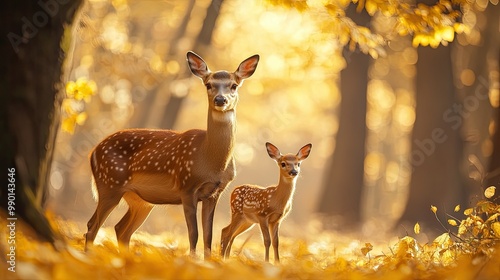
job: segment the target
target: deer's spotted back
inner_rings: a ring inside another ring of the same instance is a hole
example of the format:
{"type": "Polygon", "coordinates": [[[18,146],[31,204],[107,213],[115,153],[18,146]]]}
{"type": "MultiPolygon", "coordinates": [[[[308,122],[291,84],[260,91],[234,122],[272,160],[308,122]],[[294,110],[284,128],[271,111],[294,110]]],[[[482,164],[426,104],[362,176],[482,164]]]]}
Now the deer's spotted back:
{"type": "Polygon", "coordinates": [[[232,214],[236,214],[240,213],[249,212],[267,215],[270,205],[272,196],[276,190],[276,187],[261,188],[260,186],[244,185],[234,189],[231,196],[231,208],[232,214]]]}
{"type": "Polygon", "coordinates": [[[169,130],[137,130],[127,130],[121,131],[110,136],[100,143],[96,148],[92,156],[92,160],[94,164],[94,175],[97,180],[109,186],[110,188],[122,186],[126,184],[133,179],[133,174],[138,172],[151,173],[160,173],[169,174],[175,177],[181,183],[185,183],[191,176],[191,172],[194,162],[193,157],[197,150],[197,144],[201,139],[199,134],[187,133],[180,134],[169,130]]]}

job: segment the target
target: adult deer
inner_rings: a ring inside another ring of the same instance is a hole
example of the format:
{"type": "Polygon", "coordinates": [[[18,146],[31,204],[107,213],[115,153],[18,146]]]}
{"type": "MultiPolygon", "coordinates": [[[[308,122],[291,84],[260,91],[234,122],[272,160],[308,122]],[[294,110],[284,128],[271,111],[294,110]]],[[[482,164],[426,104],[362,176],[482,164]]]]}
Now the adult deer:
{"type": "Polygon", "coordinates": [[[89,221],[85,248],[92,244],[100,227],[123,197],[129,207],[127,212],[115,227],[118,242],[128,248],[131,236],[149,215],[155,204],[182,204],[188,229],[191,254],[195,254],[198,237],[197,219],[196,215],[198,202],[202,200],[202,219],[205,259],[211,256],[211,247],[214,211],[221,193],[235,176],[233,152],[238,94],[237,90],[244,80],[253,74],[259,61],[259,55],[252,56],[242,62],[235,72],[220,71],[211,72],[202,58],[193,52],[187,52],[187,61],[191,72],[202,80],[207,89],[208,101],[208,116],[207,131],[195,129],[182,132],[167,130],[145,129],[129,129],[119,131],[111,135],[98,144],[91,154],[90,160],[93,177],[93,186],[98,198],[98,204],[95,212],[89,221]]]}
{"type": "Polygon", "coordinates": [[[270,143],[266,143],[267,151],[270,157],[276,161],[280,170],[280,174],[279,181],[277,185],[266,188],[254,185],[243,185],[235,188],[232,193],[230,201],[231,209],[231,223],[221,231],[221,255],[225,258],[229,256],[232,244],[235,237],[249,229],[257,223],[260,225],[265,247],[265,260],[269,262],[269,248],[271,244],[271,238],[274,251],[275,262],[279,262],[279,225],[291,210],[293,195],[295,190],[297,178],[299,174],[301,162],[308,157],[313,144],[308,144],[301,148],[296,155],[292,154],[282,155],[277,147],[270,143]]]}

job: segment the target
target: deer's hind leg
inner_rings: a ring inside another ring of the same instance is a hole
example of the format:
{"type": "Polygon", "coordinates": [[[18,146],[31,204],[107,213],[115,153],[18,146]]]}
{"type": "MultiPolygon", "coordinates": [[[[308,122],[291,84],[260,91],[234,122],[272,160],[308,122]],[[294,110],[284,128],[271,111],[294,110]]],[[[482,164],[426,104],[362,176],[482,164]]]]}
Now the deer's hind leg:
{"type": "Polygon", "coordinates": [[[128,248],[132,234],[143,224],[145,220],[149,215],[151,211],[155,206],[143,200],[136,194],[131,192],[126,192],[124,198],[127,203],[129,207],[127,212],[115,227],[115,230],[119,244],[128,248]]]}
{"type": "Polygon", "coordinates": [[[221,255],[225,258],[229,257],[234,239],[239,235],[252,227],[254,224],[250,222],[246,221],[242,214],[234,214],[232,217],[231,222],[228,226],[223,229],[221,235],[221,255]]]}
{"type": "Polygon", "coordinates": [[[92,245],[99,229],[108,217],[111,212],[119,203],[122,197],[122,195],[115,192],[107,191],[108,187],[101,182],[95,180],[96,187],[98,194],[98,204],[96,209],[93,215],[87,224],[88,230],[85,236],[85,250],[87,250],[89,245],[92,245]]]}

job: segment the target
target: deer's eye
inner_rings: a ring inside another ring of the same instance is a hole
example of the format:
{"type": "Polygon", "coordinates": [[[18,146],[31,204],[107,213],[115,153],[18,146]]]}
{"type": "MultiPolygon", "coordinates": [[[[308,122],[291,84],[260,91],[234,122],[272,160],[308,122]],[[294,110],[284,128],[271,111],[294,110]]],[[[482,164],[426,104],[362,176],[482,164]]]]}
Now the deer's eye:
{"type": "Polygon", "coordinates": [[[205,85],[208,91],[209,90],[212,88],[211,84],[205,84],[205,85]]]}
{"type": "Polygon", "coordinates": [[[296,165],[299,167],[300,167],[301,163],[300,162],[296,165]]]}
{"type": "Polygon", "coordinates": [[[238,85],[237,84],[233,84],[231,87],[231,90],[234,91],[237,89],[238,85]]]}
{"type": "Polygon", "coordinates": [[[282,166],[283,168],[287,166],[286,165],[283,161],[281,164],[281,168],[282,166]]]}

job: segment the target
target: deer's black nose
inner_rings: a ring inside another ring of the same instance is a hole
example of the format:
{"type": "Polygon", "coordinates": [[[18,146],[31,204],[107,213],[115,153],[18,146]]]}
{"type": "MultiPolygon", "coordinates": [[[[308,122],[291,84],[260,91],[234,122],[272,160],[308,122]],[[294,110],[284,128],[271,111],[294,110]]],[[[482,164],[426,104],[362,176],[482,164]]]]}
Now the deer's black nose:
{"type": "Polygon", "coordinates": [[[220,95],[218,95],[214,98],[214,102],[216,106],[223,106],[227,104],[227,100],[224,96],[220,95]]]}
{"type": "Polygon", "coordinates": [[[292,170],[288,173],[293,176],[294,176],[298,175],[298,171],[294,169],[295,170],[292,170]]]}

